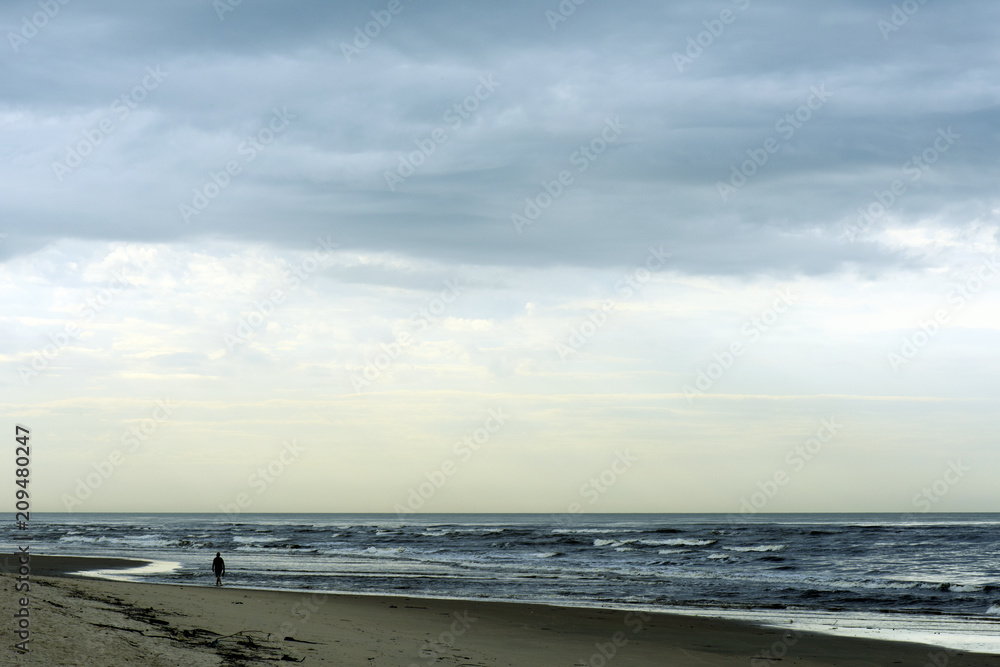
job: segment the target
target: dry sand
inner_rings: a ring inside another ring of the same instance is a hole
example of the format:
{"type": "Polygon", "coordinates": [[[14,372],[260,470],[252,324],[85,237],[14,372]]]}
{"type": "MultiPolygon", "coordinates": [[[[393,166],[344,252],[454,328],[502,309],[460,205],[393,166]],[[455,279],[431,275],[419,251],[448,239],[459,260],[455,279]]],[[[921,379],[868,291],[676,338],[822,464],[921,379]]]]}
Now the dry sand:
{"type": "Polygon", "coordinates": [[[131,665],[180,666],[291,664],[353,666],[516,666],[520,667],[583,666],[743,666],[894,665],[948,667],[988,665],[1000,667],[1000,656],[958,653],[930,646],[787,632],[728,621],[659,614],[641,616],[622,612],[526,604],[262,591],[214,586],[214,577],[206,572],[205,586],[175,586],[109,581],[78,577],[44,577],[38,573],[125,566],[135,562],[32,556],[29,654],[15,652],[12,618],[21,594],[13,592],[14,576],[4,573],[1,615],[8,621],[0,664],[26,666],[84,665],[91,667],[131,665]]]}

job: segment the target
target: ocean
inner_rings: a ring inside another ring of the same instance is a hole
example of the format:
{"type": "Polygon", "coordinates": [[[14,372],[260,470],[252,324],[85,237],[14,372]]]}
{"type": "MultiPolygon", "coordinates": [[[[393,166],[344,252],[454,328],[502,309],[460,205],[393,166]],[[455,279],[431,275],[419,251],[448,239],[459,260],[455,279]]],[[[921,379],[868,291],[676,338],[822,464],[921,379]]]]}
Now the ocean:
{"type": "MultiPolygon", "coordinates": [[[[213,585],[210,564],[217,550],[227,560],[226,585],[254,588],[522,601],[727,616],[804,629],[931,641],[947,646],[1000,653],[1000,514],[764,514],[739,516],[700,514],[441,514],[385,515],[363,514],[52,514],[32,514],[30,528],[32,553],[129,557],[157,561],[156,566],[134,571],[104,573],[100,576],[158,583],[213,585]]],[[[1,541],[9,552],[15,548],[9,528],[1,541]]]]}

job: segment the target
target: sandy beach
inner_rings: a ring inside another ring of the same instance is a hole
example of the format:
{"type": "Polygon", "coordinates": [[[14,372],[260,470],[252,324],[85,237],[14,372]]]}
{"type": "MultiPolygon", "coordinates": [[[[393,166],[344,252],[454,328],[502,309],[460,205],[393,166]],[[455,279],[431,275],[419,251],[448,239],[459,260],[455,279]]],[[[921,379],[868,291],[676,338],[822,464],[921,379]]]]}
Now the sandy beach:
{"type": "MultiPolygon", "coordinates": [[[[313,665],[593,666],[616,665],[728,666],[733,665],[865,665],[1000,665],[1000,657],[949,651],[930,646],[787,632],[724,620],[509,603],[281,592],[215,587],[208,572],[203,587],[131,583],[72,576],[44,576],[90,568],[110,568],[134,565],[135,561],[33,556],[30,598],[30,653],[15,652],[13,633],[8,631],[0,663],[25,666],[80,665],[228,666],[292,662],[313,665]]],[[[12,574],[4,574],[3,617],[11,620],[18,604],[12,574]]]]}

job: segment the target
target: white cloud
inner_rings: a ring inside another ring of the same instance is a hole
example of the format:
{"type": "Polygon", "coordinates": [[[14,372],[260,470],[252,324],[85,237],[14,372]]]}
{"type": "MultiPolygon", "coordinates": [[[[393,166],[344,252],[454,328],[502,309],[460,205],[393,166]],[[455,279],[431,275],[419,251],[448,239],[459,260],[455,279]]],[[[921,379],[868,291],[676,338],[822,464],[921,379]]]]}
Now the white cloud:
{"type": "Polygon", "coordinates": [[[883,9],[858,0],[824,11],[761,0],[681,74],[672,59],[709,16],[697,2],[590,5],[554,34],[533,2],[514,2],[458,12],[449,3],[414,6],[350,64],[336,46],[366,14],[350,4],[243,5],[222,25],[204,2],[176,2],[152,12],[121,4],[112,21],[99,6],[73,6],[7,61],[0,124],[3,220],[0,224],[1,413],[10,421],[33,420],[50,444],[47,488],[55,498],[162,399],[181,405],[94,508],[211,509],[245,479],[244,469],[292,435],[310,443],[309,456],[263,509],[390,511],[393,501],[490,407],[506,406],[512,423],[433,509],[559,511],[616,446],[632,446],[644,461],[601,510],[730,510],[784,446],[833,413],[852,423],[850,435],[790,498],[798,509],[896,509],[924,469],[905,461],[954,450],[987,467],[992,461],[1000,302],[990,262],[999,253],[994,82],[996,5],[981,0],[925,6],[887,46],[875,26],[883,9]],[[815,85],[832,94],[725,202],[717,189],[807,98],[815,85]],[[959,137],[859,235],[845,232],[895,179],[913,178],[904,165],[934,143],[943,127],[959,137]],[[383,176],[438,129],[446,134],[394,192],[383,176]],[[143,81],[149,65],[167,74],[125,117],[111,103],[143,81]],[[445,114],[475,92],[486,75],[500,85],[455,127],[445,114]],[[652,247],[670,249],[669,261],[636,286],[624,289],[652,247]],[[543,192],[552,198],[518,235],[510,217],[543,192]],[[223,483],[207,492],[185,478],[192,462],[223,483]],[[52,168],[71,149],[88,153],[62,180],[52,168]],[[618,140],[602,146],[601,129],[615,117],[625,126],[618,140]],[[185,222],[180,210],[198,192],[214,194],[185,222]],[[853,468],[864,484],[890,483],[846,496],[853,468]],[[683,391],[703,374],[709,386],[689,402],[683,391]],[[280,132],[266,129],[277,109],[291,120],[280,132]],[[895,369],[888,359],[909,344],[915,352],[895,369]],[[87,147],[88,136],[108,118],[113,127],[87,147]],[[552,184],[565,169],[573,180],[555,195],[552,184]],[[795,296],[788,309],[776,302],[782,290],[795,296]],[[345,489],[333,503],[326,489],[345,489]]]}

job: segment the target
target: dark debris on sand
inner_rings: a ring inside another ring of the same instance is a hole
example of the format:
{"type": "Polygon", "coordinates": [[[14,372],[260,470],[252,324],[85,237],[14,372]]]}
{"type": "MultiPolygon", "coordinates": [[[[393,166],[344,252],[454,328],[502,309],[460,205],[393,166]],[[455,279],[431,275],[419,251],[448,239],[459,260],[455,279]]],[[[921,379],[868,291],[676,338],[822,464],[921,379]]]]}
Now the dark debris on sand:
{"type": "MultiPolygon", "coordinates": [[[[215,651],[222,660],[223,667],[242,667],[256,663],[271,662],[302,662],[306,658],[299,658],[287,653],[281,643],[269,633],[258,630],[245,630],[226,636],[201,628],[185,629],[174,627],[169,621],[159,618],[155,609],[135,606],[113,595],[94,595],[75,588],[68,591],[70,596],[105,604],[136,624],[149,626],[148,629],[93,623],[95,627],[137,634],[144,637],[166,639],[195,648],[206,648],[215,651]]],[[[299,641],[289,637],[285,640],[299,641]]]]}

